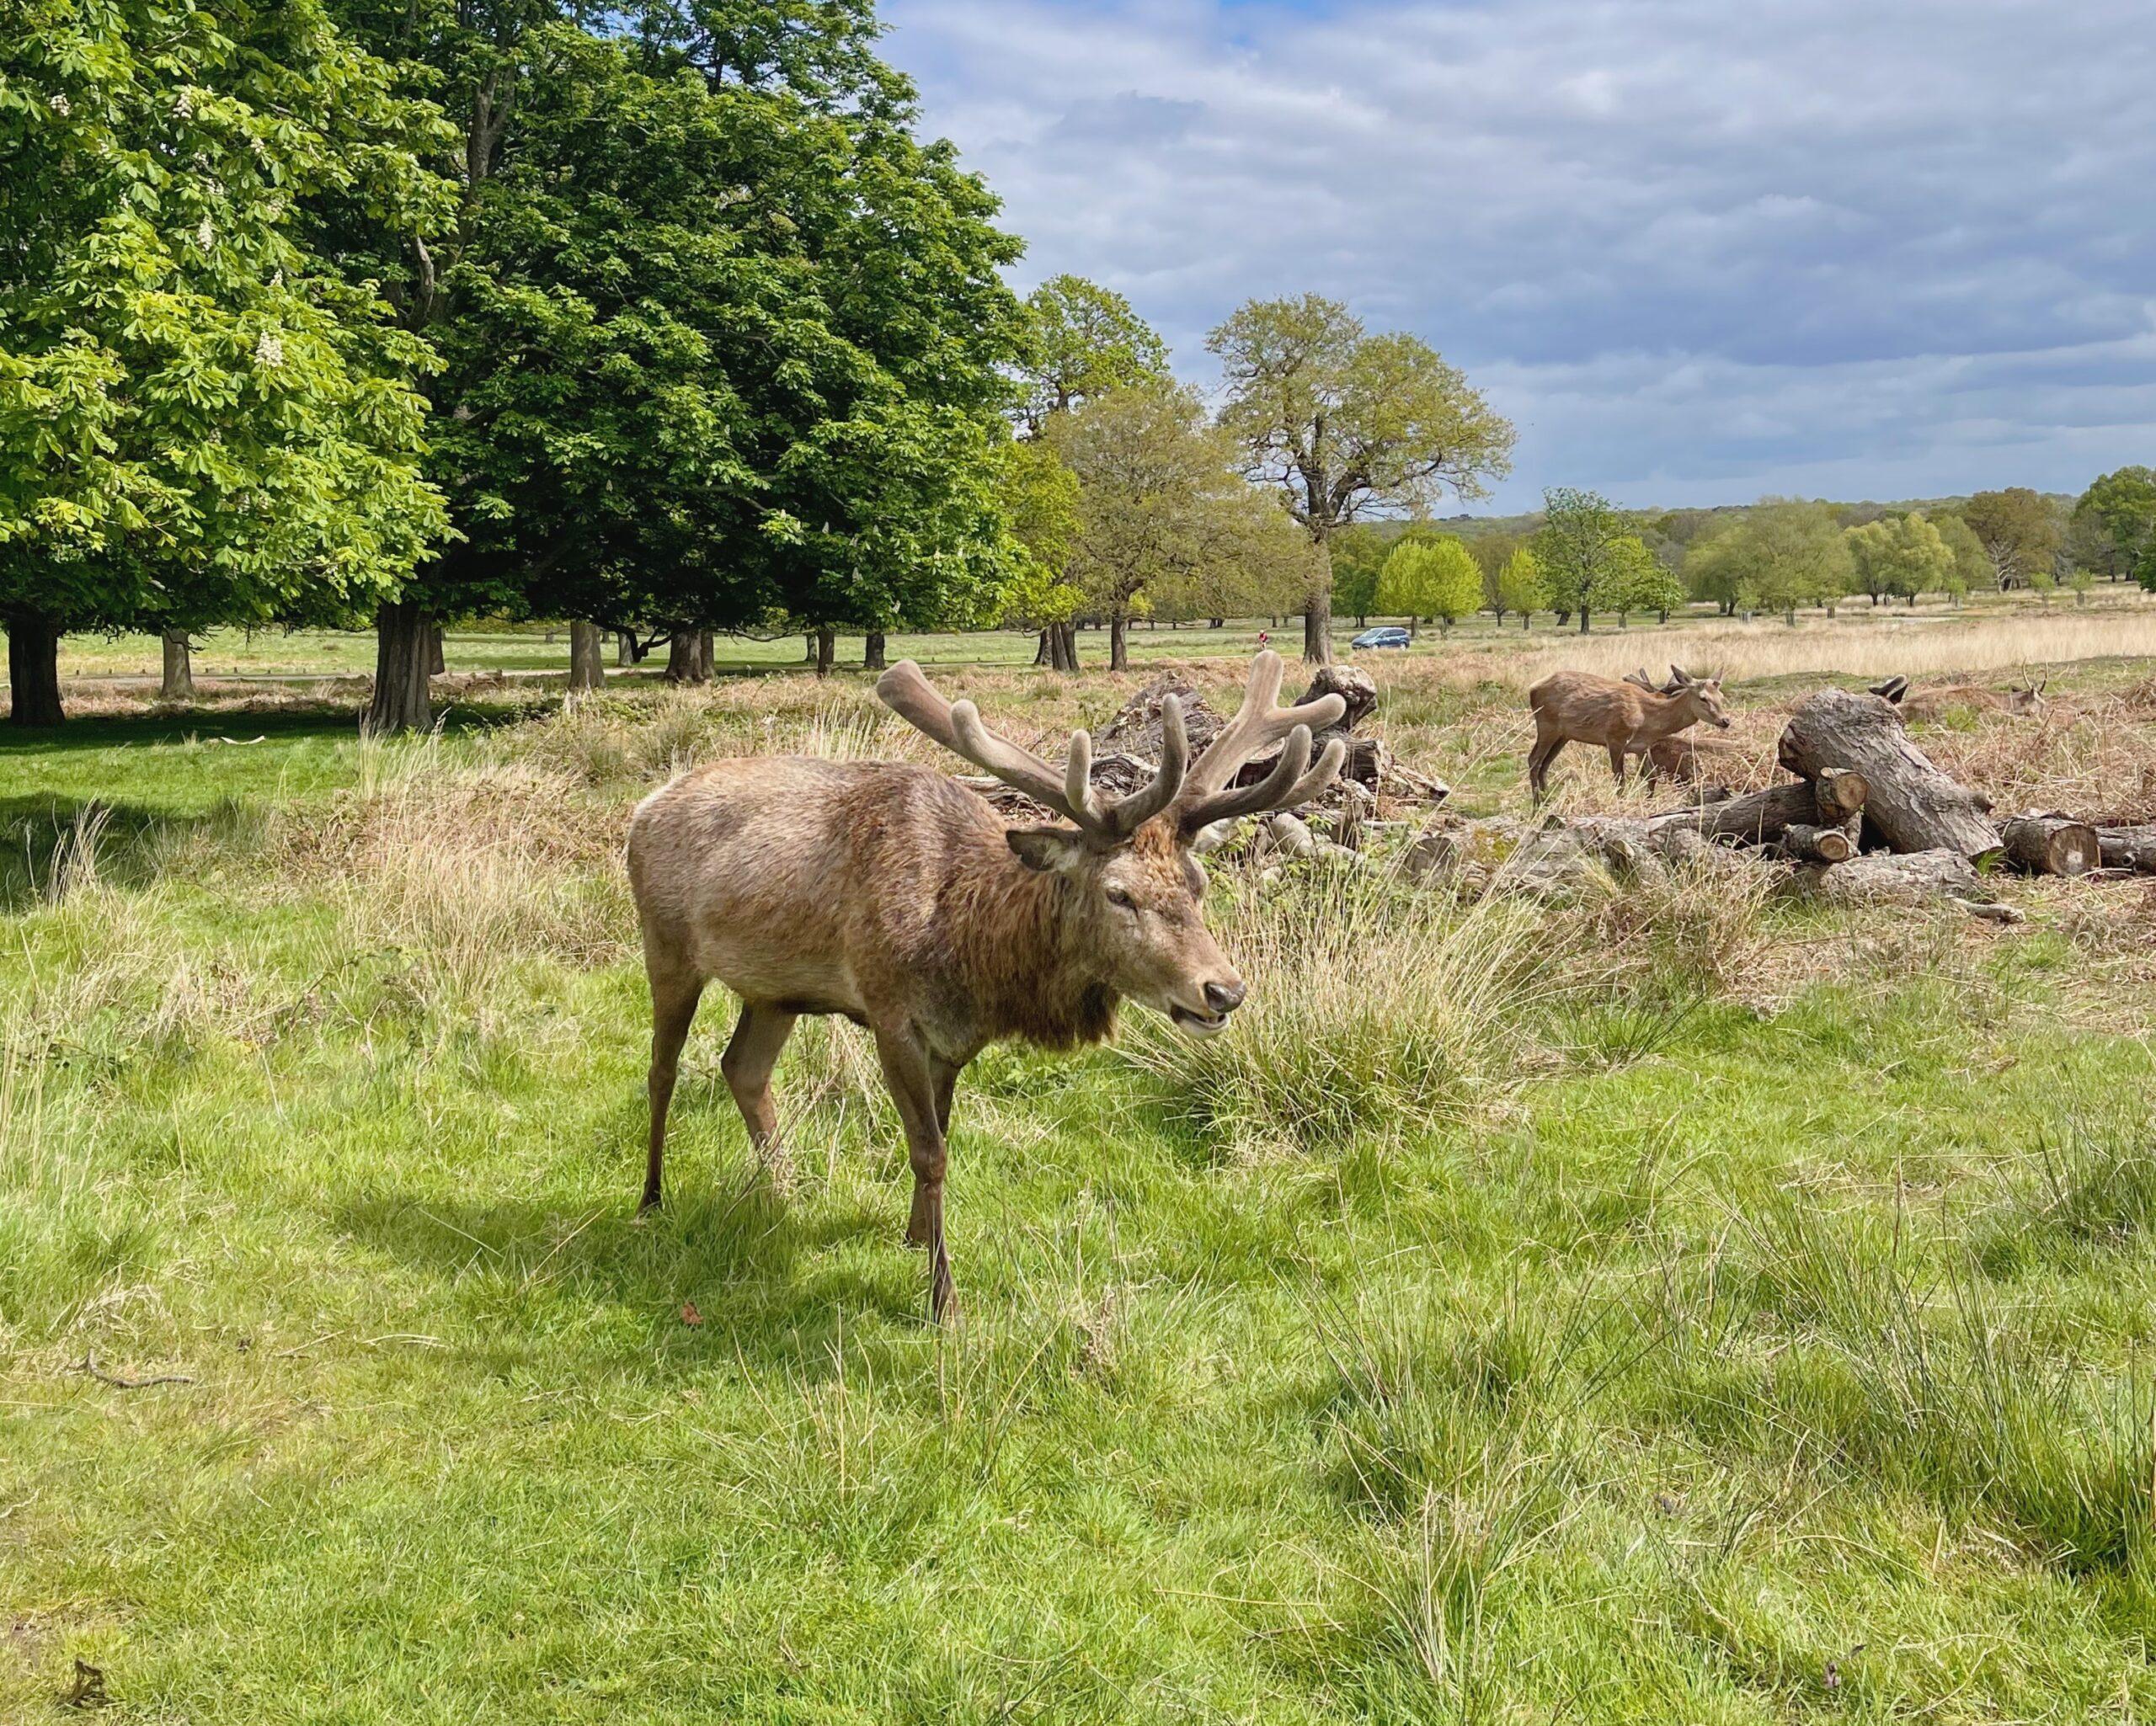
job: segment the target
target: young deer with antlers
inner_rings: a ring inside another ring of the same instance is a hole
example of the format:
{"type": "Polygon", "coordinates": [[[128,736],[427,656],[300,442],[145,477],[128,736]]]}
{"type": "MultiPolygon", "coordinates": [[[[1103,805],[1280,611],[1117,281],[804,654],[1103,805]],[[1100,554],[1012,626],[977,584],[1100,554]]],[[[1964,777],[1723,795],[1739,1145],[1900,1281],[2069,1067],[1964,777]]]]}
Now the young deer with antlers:
{"type": "Polygon", "coordinates": [[[1065,1048],[1105,1039],[1123,998],[1151,1007],[1196,1036],[1217,1033],[1246,996],[1244,981],[1204,928],[1199,908],[1206,879],[1190,848],[1207,826],[1309,802],[1330,784],[1343,758],[1337,740],[1311,765],[1311,729],[1337,722],[1344,706],[1337,695],[1292,708],[1277,706],[1283,664],[1268,652],[1253,664],[1243,706],[1193,763],[1179,702],[1162,703],[1163,756],[1150,783],[1117,801],[1090,785],[1091,738],[1074,732],[1062,770],[988,730],[971,701],[947,701],[910,661],[885,672],[877,692],[898,714],[937,743],[1061,816],[1070,826],[1008,827],[985,801],[932,768],[766,757],[718,761],[679,778],[638,806],[627,850],[654,1004],[648,1159],[642,1207],[659,1202],[666,1121],[682,1046],[707,983],[723,983],[743,1004],[720,1067],[760,1154],[777,1127],[769,1079],[798,1015],[839,1013],[870,1031],[907,1139],[915,1185],[905,1240],[931,1253],[931,1315],[940,1319],[953,1299],[942,1212],[947,1137],[957,1076],[989,1042],[1013,1038],[1065,1048]],[[1257,784],[1233,784],[1246,764],[1278,746],[1278,761],[1257,784]]]}
{"type": "Polygon", "coordinates": [[[1577,741],[1605,748],[1619,787],[1623,786],[1627,754],[1646,754],[1653,744],[1704,720],[1724,730],[1730,727],[1718,679],[1696,678],[1672,664],[1670,682],[1658,690],[1647,680],[1643,669],[1619,682],[1580,670],[1557,672],[1537,683],[1528,692],[1537,732],[1528,763],[1531,793],[1538,803],[1547,793],[1546,777],[1550,765],[1566,743],[1577,741]]]}

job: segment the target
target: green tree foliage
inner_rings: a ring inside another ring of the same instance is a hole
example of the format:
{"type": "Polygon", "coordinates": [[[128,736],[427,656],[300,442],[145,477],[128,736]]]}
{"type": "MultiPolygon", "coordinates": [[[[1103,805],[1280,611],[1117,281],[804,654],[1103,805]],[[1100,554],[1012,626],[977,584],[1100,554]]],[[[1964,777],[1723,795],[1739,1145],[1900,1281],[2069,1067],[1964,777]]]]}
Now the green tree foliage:
{"type": "Polygon", "coordinates": [[[1954,554],[1938,530],[1920,510],[1905,515],[1883,518],[1844,530],[1852,560],[1852,591],[1869,594],[1875,606],[1886,599],[1901,597],[1913,605],[1921,594],[1944,587],[1954,567],[1954,554]]]}
{"type": "MultiPolygon", "coordinates": [[[[1149,384],[1108,392],[1077,410],[1050,416],[1043,438],[1076,478],[1075,524],[1067,567],[1088,611],[1109,621],[1113,669],[1127,664],[1126,626],[1173,592],[1217,594],[1243,578],[1238,563],[1285,530],[1294,540],[1292,526],[1269,498],[1247,486],[1231,466],[1233,446],[1208,422],[1195,395],[1173,384],[1149,384]]],[[[1308,563],[1296,565],[1308,579],[1308,563]]]]}
{"type": "MultiPolygon", "coordinates": [[[[1219,418],[1242,450],[1246,473],[1283,492],[1290,514],[1322,551],[1335,532],[1370,511],[1427,507],[1449,486],[1463,498],[1483,495],[1485,480],[1508,472],[1514,430],[1454,368],[1420,339],[1401,332],[1371,335],[1344,305],[1314,294],[1246,303],[1209,333],[1207,346],[1221,360],[1227,397],[1219,418]]],[[[1328,567],[1305,607],[1305,656],[1315,663],[1330,659],[1332,600],[1328,567]]]]}
{"type": "Polygon", "coordinates": [[[1975,493],[1962,514],[1983,547],[1994,582],[2002,589],[2031,584],[2036,576],[2050,576],[2063,537],[2058,518],[2049,500],[2031,488],[2025,487],[1975,493]]]}
{"type": "Polygon", "coordinates": [[[1534,551],[1553,605],[1561,618],[1577,613],[1582,634],[1589,629],[1592,610],[1609,590],[1620,555],[1615,547],[1630,537],[1628,519],[1598,493],[1559,487],[1545,492],[1545,523],[1534,537],[1534,551]]]}
{"type": "Polygon", "coordinates": [[[342,0],[371,40],[437,92],[458,126],[462,209],[441,244],[384,259],[412,324],[430,333],[446,361],[435,397],[451,423],[435,466],[463,536],[385,616],[375,721],[399,725],[424,716],[424,698],[384,705],[384,692],[410,689],[411,637],[427,615],[481,610],[663,620],[679,628],[743,627],[778,617],[869,628],[974,621],[995,608],[1006,569],[995,450],[1022,323],[998,272],[1017,248],[993,226],[994,200],[942,146],[915,141],[905,81],[874,67],[866,9],[819,8],[828,36],[784,8],[760,35],[748,8],[645,7],[628,37],[597,37],[539,0],[342,0]]]}
{"type": "Polygon", "coordinates": [[[1952,559],[1952,565],[1941,579],[1940,586],[1956,605],[1974,587],[1991,578],[1989,560],[1982,544],[1967,522],[1957,514],[1941,512],[1933,520],[1952,559]]]}
{"type": "Polygon", "coordinates": [[[1343,614],[1355,618],[1358,627],[1378,610],[1378,583],[1390,544],[1374,526],[1359,523],[1341,530],[1327,541],[1334,603],[1343,614]]]}
{"type": "Polygon", "coordinates": [[[1687,562],[1696,579],[1712,583],[1711,598],[1725,593],[1784,615],[1793,625],[1798,606],[1827,602],[1848,591],[1852,556],[1833,509],[1822,503],[1769,498],[1753,509],[1741,522],[1694,545],[1687,562]]]}
{"type": "Polygon", "coordinates": [[[1497,586],[1498,605],[1502,610],[1519,615],[1524,630],[1530,627],[1534,613],[1549,607],[1550,601],[1549,590],[1539,562],[1532,548],[1524,543],[1509,556],[1499,573],[1497,586]]]}
{"type": "Polygon", "coordinates": [[[1082,590],[1068,577],[1068,562],[1077,530],[1078,482],[1049,444],[1036,439],[1006,442],[999,451],[998,482],[1003,514],[1012,541],[1011,573],[1005,591],[1005,615],[1007,623],[1043,632],[1043,658],[1056,669],[1077,669],[1067,631],[1083,600],[1082,590]]]}
{"type": "Polygon", "coordinates": [[[1502,602],[1499,594],[1499,578],[1513,552],[1526,542],[1521,535],[1502,531],[1481,534],[1466,543],[1481,573],[1483,607],[1491,610],[1500,625],[1509,607],[1502,602]]]}
{"type": "Polygon", "coordinates": [[[1686,597],[1683,585],[1673,572],[1652,552],[1641,537],[1629,534],[1610,543],[1605,564],[1594,585],[1593,602],[1597,609],[1617,613],[1621,628],[1631,612],[1653,612],[1664,616],[1684,604],[1686,597]]]}
{"type": "Polygon", "coordinates": [[[2097,570],[2111,579],[2136,570],[2150,546],[2156,543],[2156,473],[2146,466],[2132,466],[2106,473],[2093,482],[2075,504],[2071,520],[2072,547],[2078,564],[2097,570]]]}
{"type": "Polygon", "coordinates": [[[321,210],[364,202],[386,226],[417,233],[440,215],[442,189],[414,167],[409,148],[429,115],[394,97],[386,70],[341,39],[316,3],[197,7],[177,0],[26,0],[0,33],[0,152],[8,162],[0,213],[0,599],[9,636],[16,721],[51,724],[61,718],[54,652],[62,631],[340,615],[400,583],[444,526],[440,500],[421,477],[424,405],[413,384],[431,361],[425,345],[396,328],[374,291],[330,267],[317,242],[321,210]]]}
{"type": "Polygon", "coordinates": [[[1024,301],[1024,348],[1016,368],[1022,390],[1018,413],[1029,435],[1038,435],[1051,414],[1069,410],[1109,390],[1169,380],[1168,350],[1156,333],[1136,313],[1124,296],[1081,277],[1065,273],[1051,278],[1033,291],[1024,301]]]}
{"type": "Polygon", "coordinates": [[[1448,631],[1453,622],[1480,608],[1482,594],[1482,574],[1471,553],[1457,536],[1440,535],[1424,540],[1404,540],[1393,548],[1382,567],[1378,585],[1379,609],[1382,614],[1406,616],[1412,627],[1420,618],[1433,617],[1448,631]]]}

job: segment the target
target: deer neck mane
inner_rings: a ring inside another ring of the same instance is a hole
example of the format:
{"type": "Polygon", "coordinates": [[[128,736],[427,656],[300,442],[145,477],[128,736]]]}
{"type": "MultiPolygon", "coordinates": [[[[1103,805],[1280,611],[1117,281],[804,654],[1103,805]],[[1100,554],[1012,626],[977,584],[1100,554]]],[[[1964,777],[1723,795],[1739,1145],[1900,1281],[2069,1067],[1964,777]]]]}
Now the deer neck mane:
{"type": "Polygon", "coordinates": [[[999,833],[994,845],[971,855],[948,888],[955,911],[952,956],[985,1040],[1014,1038],[1051,1048],[1068,1048],[1103,1041],[1113,1032],[1119,996],[1097,973],[1078,885],[1056,873],[1031,870],[1006,849],[999,833]]]}

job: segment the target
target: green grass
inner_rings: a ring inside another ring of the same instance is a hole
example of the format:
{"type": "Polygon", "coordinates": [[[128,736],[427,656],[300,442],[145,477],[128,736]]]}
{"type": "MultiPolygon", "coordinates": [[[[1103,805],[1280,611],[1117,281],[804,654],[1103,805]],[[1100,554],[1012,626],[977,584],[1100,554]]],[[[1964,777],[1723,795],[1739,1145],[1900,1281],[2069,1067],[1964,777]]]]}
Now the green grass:
{"type": "MultiPolygon", "coordinates": [[[[1070,1058],[991,1051],[961,1086],[950,1196],[963,1324],[928,1328],[921,1260],[904,1251],[905,1158],[856,1034],[813,1026],[781,1068],[788,1160],[760,1176],[716,1071],[725,1009],[715,999],[690,1047],[664,1210],[636,1222],[646,1004],[615,848],[627,803],[676,755],[744,737],[745,706],[624,698],[558,718],[382,749],[327,722],[218,723],[261,744],[208,746],[166,722],[83,720],[52,742],[0,749],[12,880],[0,965],[0,1714],[51,1718],[81,1657],[102,1670],[115,1718],[182,1721],[1647,1721],[2136,1719],[2155,1711],[2154,1054],[2116,983],[2049,910],[2007,937],[1933,918],[1678,903],[1479,910],[1315,876],[1264,892],[1224,865],[1216,917],[1252,965],[1252,1020],[1226,1039],[1176,1045],[1134,1020],[1120,1045],[1070,1058]],[[109,1375],[193,1381],[125,1391],[74,1369],[91,1359],[109,1375]]],[[[867,749],[852,689],[788,698],[779,736],[867,749]]]]}

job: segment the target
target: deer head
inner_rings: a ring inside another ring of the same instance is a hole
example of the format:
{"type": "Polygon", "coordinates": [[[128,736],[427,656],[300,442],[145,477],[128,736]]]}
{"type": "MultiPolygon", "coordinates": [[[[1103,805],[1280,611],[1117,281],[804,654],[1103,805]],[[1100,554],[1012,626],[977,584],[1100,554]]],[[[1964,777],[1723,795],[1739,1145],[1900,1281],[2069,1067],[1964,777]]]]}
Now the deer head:
{"type": "Polygon", "coordinates": [[[2013,715],[2024,716],[2041,711],[2045,705],[2043,692],[2048,680],[2047,676],[2026,685],[2018,684],[2009,685],[2006,703],[2006,711],[2013,715]]]}
{"type": "Polygon", "coordinates": [[[1106,797],[1091,785],[1091,739],[1084,729],[1072,732],[1061,772],[1038,755],[987,729],[972,701],[946,700],[910,660],[894,666],[878,681],[878,696],[922,733],[1061,816],[1070,826],[1013,826],[1005,838],[1025,868],[1056,878],[1066,934],[1092,958],[1102,983],[1118,994],[1161,1011],[1183,1030],[1203,1036],[1218,1032],[1246,996],[1244,982],[1203,926],[1200,908],[1206,876],[1191,851],[1198,834],[1214,824],[1310,802],[1333,780],[1345,755],[1337,739],[1311,764],[1311,727],[1336,723],[1345,710],[1337,695],[1290,709],[1276,706],[1283,669],[1278,655],[1266,652],[1253,663],[1242,707],[1193,762],[1180,702],[1171,695],[1162,703],[1162,757],[1150,782],[1121,799],[1106,797]],[[1262,780],[1246,787],[1231,784],[1249,761],[1277,745],[1280,759],[1262,780]]]}
{"type": "Polygon", "coordinates": [[[1732,723],[1721,700],[1721,685],[1719,678],[1698,678],[1672,663],[1670,684],[1664,688],[1671,701],[1681,704],[1689,716],[1689,722],[1707,722],[1721,729],[1729,729],[1732,723]]]}

